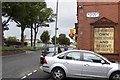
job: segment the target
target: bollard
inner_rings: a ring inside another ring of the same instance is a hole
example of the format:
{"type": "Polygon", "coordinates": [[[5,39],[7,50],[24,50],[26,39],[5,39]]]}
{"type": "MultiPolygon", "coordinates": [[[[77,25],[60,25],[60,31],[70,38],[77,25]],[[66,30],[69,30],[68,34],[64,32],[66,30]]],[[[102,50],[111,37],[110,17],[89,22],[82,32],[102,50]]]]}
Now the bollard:
{"type": "Polygon", "coordinates": [[[33,50],[36,51],[36,47],[35,46],[33,50]]]}

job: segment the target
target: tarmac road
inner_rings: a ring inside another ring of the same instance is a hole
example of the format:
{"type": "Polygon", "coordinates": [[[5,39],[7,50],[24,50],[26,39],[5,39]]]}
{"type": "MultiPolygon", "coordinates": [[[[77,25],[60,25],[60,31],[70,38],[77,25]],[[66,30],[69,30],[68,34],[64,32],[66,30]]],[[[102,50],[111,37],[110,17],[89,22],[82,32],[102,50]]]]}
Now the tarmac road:
{"type": "Polygon", "coordinates": [[[38,68],[40,63],[39,62],[39,58],[40,54],[39,51],[32,51],[30,52],[19,54],[14,55],[10,56],[2,57],[2,77],[5,78],[20,78],[25,75],[32,71],[33,71],[33,70],[38,68]]]}
{"type": "MultiPolygon", "coordinates": [[[[37,72],[34,72],[32,73],[33,74],[25,78],[25,80],[53,80],[52,77],[50,76],[50,74],[46,73],[41,70],[40,67],[39,70],[37,70],[37,72]]],[[[67,78],[65,80],[101,80],[101,79],[83,79],[83,78],[80,79],[80,78],[67,78]]],[[[23,80],[24,80],[24,79],[23,80]]]]}

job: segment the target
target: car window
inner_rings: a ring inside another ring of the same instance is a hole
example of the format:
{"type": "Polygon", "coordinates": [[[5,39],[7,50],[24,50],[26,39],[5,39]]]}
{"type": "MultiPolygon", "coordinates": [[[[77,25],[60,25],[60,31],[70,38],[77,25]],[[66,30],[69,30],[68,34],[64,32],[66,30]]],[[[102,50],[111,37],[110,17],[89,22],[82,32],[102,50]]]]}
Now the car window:
{"type": "Polygon", "coordinates": [[[83,61],[92,62],[101,63],[102,60],[103,59],[98,56],[94,54],[90,53],[83,53],[83,61]]]}
{"type": "Polygon", "coordinates": [[[65,54],[62,54],[57,57],[57,58],[62,59],[64,59],[65,54]]]}
{"type": "Polygon", "coordinates": [[[69,60],[75,60],[80,61],[80,52],[70,52],[66,55],[66,59],[69,60]]]}
{"type": "Polygon", "coordinates": [[[48,56],[54,56],[54,53],[50,53],[48,54],[46,55],[48,56]]]}

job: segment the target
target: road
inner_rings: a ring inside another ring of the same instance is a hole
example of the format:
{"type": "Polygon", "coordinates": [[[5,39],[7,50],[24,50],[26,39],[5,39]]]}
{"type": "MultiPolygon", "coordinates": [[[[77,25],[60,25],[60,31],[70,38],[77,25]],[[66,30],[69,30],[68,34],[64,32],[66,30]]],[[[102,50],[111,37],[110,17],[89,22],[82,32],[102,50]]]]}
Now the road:
{"type": "Polygon", "coordinates": [[[2,74],[3,78],[20,78],[25,75],[34,70],[35,68],[36,70],[39,66],[39,58],[40,54],[39,51],[34,51],[36,52],[31,51],[33,52],[29,52],[21,54],[14,55],[5,57],[2,58],[2,69],[3,73],[2,74]]]}
{"type": "MultiPolygon", "coordinates": [[[[53,80],[51,76],[49,75],[51,74],[46,73],[41,70],[38,70],[38,71],[34,73],[26,78],[25,79],[26,80],[26,79],[31,80],[53,80]]],[[[94,80],[92,79],[84,79],[82,78],[83,79],[78,78],[80,79],[76,78],[67,78],[64,80],[94,80]]],[[[94,79],[97,80],[99,79],[94,79]]],[[[24,80],[24,79],[23,79],[23,80],[24,80]]]]}
{"type": "MultiPolygon", "coordinates": [[[[39,51],[34,51],[36,52],[31,52],[27,53],[19,54],[11,56],[3,57],[2,59],[3,63],[2,67],[3,65],[3,75],[2,73],[3,79],[1,80],[25,80],[23,79],[28,80],[53,80],[50,76],[50,74],[48,74],[42,71],[40,67],[39,58],[40,54],[39,51]]],[[[91,80],[89,79],[78,79],[67,78],[67,79],[64,80],[91,80]]],[[[95,80],[97,80],[96,78],[95,80]]]]}

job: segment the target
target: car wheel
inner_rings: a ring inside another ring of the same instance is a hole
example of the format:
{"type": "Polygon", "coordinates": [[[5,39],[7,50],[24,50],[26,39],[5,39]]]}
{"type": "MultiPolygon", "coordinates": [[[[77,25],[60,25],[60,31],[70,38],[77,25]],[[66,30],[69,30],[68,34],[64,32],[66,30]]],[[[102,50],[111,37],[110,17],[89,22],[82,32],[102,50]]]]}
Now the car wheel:
{"type": "Polygon", "coordinates": [[[52,72],[52,78],[55,80],[63,80],[65,77],[65,71],[64,73],[63,69],[59,68],[55,68],[52,72]]]}
{"type": "Polygon", "coordinates": [[[120,80],[120,72],[116,72],[111,75],[109,80],[120,80]]]}

